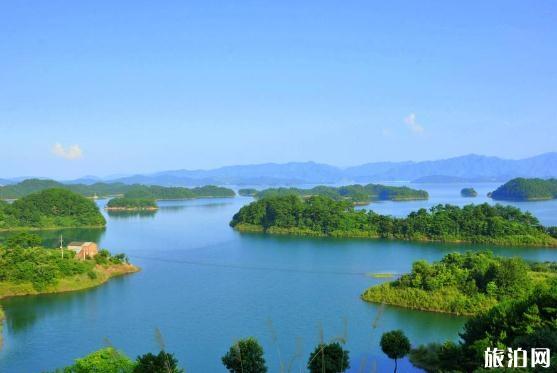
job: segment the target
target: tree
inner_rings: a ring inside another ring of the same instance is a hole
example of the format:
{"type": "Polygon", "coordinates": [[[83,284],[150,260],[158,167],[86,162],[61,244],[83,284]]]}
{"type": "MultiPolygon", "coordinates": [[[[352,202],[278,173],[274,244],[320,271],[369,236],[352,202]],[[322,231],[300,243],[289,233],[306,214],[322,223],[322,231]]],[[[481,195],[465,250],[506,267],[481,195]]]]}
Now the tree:
{"type": "Polygon", "coordinates": [[[27,248],[41,246],[42,242],[41,237],[35,234],[23,232],[11,236],[6,239],[5,244],[6,248],[17,248],[15,247],[23,248],[27,248]]]}
{"type": "Polygon", "coordinates": [[[310,355],[307,366],[311,373],[332,373],[343,372],[350,367],[349,360],[349,352],[343,349],[340,343],[336,342],[333,342],[328,344],[320,343],[310,355]]]}
{"type": "Polygon", "coordinates": [[[395,365],[394,372],[397,372],[397,359],[403,358],[405,356],[410,352],[411,348],[410,343],[408,339],[404,334],[402,330],[394,330],[389,332],[384,333],[381,338],[380,345],[382,350],[387,356],[395,361],[395,365]]]}
{"type": "Polygon", "coordinates": [[[77,359],[74,365],[71,366],[64,369],[64,373],[132,373],[134,366],[134,362],[121,352],[111,347],[107,347],[92,353],[83,358],[77,359]]]}
{"type": "Polygon", "coordinates": [[[137,363],[132,373],[181,373],[185,371],[178,367],[178,361],[173,354],[161,350],[158,355],[156,355],[149,353],[137,357],[137,363]]]}
{"type": "Polygon", "coordinates": [[[232,373],[263,373],[267,372],[267,369],[263,355],[263,349],[257,340],[252,337],[240,340],[232,345],[227,353],[222,357],[222,361],[225,367],[232,373]]]}

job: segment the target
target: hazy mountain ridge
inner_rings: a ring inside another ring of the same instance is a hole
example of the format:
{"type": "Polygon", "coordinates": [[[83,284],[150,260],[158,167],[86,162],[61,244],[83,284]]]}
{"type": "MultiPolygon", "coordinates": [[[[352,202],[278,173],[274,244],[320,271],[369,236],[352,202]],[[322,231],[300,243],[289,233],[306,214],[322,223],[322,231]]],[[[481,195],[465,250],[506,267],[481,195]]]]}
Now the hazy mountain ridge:
{"type": "MultiPolygon", "coordinates": [[[[140,174],[122,177],[114,177],[98,178],[94,176],[87,176],[65,183],[93,183],[97,181],[147,184],[185,186],[196,186],[213,184],[222,185],[281,185],[359,183],[386,181],[449,182],[457,180],[476,181],[490,181],[505,182],[516,177],[533,177],[544,178],[557,177],[557,152],[553,152],[518,160],[503,159],[498,157],[477,155],[473,154],[439,160],[414,162],[374,162],[351,167],[342,168],[315,162],[268,163],[251,165],[235,165],[206,170],[170,170],[147,174],[140,174]]],[[[6,185],[16,179],[2,180],[6,185]]]]}
{"type": "Polygon", "coordinates": [[[441,160],[416,162],[378,162],[343,168],[312,162],[294,162],[283,164],[269,163],[253,165],[228,166],[210,170],[183,170],[165,171],[147,175],[138,175],[115,180],[126,183],[155,183],[165,185],[235,184],[240,185],[316,184],[331,184],[343,182],[411,181],[431,178],[430,182],[461,179],[465,180],[505,182],[515,177],[538,177],[545,178],[557,176],[557,153],[547,153],[521,160],[512,160],[473,154],[441,160]]]}

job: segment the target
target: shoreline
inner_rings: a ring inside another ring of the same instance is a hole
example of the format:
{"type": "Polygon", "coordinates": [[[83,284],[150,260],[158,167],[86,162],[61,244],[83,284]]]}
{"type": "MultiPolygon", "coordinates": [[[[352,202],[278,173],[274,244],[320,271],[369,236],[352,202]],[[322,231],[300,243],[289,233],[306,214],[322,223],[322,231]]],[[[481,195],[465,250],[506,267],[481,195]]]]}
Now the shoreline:
{"type": "Polygon", "coordinates": [[[127,207],[105,207],[105,210],[108,211],[155,211],[159,209],[158,207],[143,207],[139,208],[127,207]]]}
{"type": "Polygon", "coordinates": [[[372,301],[367,299],[366,300],[362,294],[360,297],[362,301],[369,303],[381,305],[385,305],[398,308],[418,311],[434,313],[448,315],[459,317],[469,317],[477,315],[477,313],[467,313],[465,312],[461,313],[457,313],[439,309],[434,309],[418,307],[414,307],[404,306],[399,304],[382,301],[381,302],[377,301],[372,301]]]}
{"type": "Polygon", "coordinates": [[[318,237],[341,238],[361,238],[377,240],[384,239],[384,240],[408,242],[429,243],[469,244],[490,245],[505,247],[518,247],[557,248],[557,239],[544,244],[538,243],[508,243],[504,241],[491,240],[481,241],[474,241],[461,239],[447,240],[439,240],[423,238],[419,238],[409,239],[393,237],[393,238],[384,237],[364,231],[354,232],[334,232],[327,234],[317,231],[293,228],[283,228],[271,227],[266,231],[262,226],[243,223],[241,223],[231,228],[241,233],[255,233],[272,235],[318,237]]]}
{"type": "MultiPolygon", "coordinates": [[[[14,297],[25,296],[35,296],[39,295],[64,293],[87,290],[103,285],[113,278],[139,272],[140,268],[132,264],[121,263],[123,264],[113,264],[108,266],[96,265],[94,271],[98,276],[94,279],[89,278],[87,274],[83,274],[61,279],[54,285],[40,291],[36,290],[31,283],[23,283],[19,284],[0,282],[0,300],[14,297]]],[[[3,323],[6,317],[4,312],[0,304],[0,350],[3,345],[3,323]]]]}
{"type": "Polygon", "coordinates": [[[93,288],[102,285],[112,278],[128,274],[139,272],[140,268],[132,264],[114,264],[106,266],[96,264],[94,271],[98,276],[94,279],[89,278],[87,274],[82,274],[60,279],[57,283],[48,287],[43,290],[36,290],[31,283],[24,283],[18,284],[7,282],[0,282],[0,300],[18,296],[30,296],[46,294],[52,294],[69,292],[83,290],[93,288]]]}

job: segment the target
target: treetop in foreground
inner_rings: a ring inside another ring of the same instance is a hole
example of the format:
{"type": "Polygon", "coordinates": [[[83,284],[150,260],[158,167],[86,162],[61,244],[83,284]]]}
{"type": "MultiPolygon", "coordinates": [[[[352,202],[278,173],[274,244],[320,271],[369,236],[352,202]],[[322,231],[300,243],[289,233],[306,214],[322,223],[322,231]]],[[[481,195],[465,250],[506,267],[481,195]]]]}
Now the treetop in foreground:
{"type": "Polygon", "coordinates": [[[383,334],[380,341],[380,345],[382,350],[387,356],[395,361],[395,365],[394,372],[397,373],[397,360],[403,358],[410,352],[411,348],[410,342],[402,330],[392,330],[394,331],[387,332],[383,334]]]}
{"type": "Polygon", "coordinates": [[[350,367],[349,352],[343,349],[342,345],[338,342],[332,342],[327,344],[323,343],[317,345],[314,351],[310,355],[307,366],[311,373],[334,373],[343,372],[350,367]]]}
{"type": "Polygon", "coordinates": [[[373,211],[355,210],[351,202],[345,201],[338,201],[322,196],[314,196],[304,199],[294,195],[287,195],[260,199],[242,207],[233,217],[230,225],[239,231],[252,232],[264,232],[272,234],[290,234],[316,236],[376,238],[422,241],[463,242],[518,246],[557,246],[557,239],[549,234],[555,230],[543,227],[533,215],[511,206],[482,204],[460,207],[446,204],[416,211],[403,218],[377,214],[373,211]]]}
{"type": "Polygon", "coordinates": [[[251,337],[239,340],[232,345],[227,353],[222,358],[222,362],[228,371],[232,373],[242,373],[246,372],[253,373],[266,373],[267,369],[264,357],[263,348],[255,338],[251,337]]]}

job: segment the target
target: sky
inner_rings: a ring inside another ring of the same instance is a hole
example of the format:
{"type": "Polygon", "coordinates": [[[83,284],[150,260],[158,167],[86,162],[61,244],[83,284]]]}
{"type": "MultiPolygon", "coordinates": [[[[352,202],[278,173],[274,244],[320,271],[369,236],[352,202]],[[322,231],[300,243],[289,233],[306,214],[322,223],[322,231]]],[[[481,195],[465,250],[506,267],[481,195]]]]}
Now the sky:
{"type": "Polygon", "coordinates": [[[471,153],[517,159],[557,150],[557,2],[547,1],[286,1],[108,1],[10,0],[0,2],[0,178],[31,176],[62,178],[142,173],[174,169],[194,169],[267,162],[312,161],[344,166],[380,161],[441,159],[471,153]]]}

